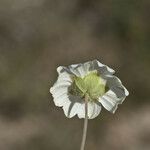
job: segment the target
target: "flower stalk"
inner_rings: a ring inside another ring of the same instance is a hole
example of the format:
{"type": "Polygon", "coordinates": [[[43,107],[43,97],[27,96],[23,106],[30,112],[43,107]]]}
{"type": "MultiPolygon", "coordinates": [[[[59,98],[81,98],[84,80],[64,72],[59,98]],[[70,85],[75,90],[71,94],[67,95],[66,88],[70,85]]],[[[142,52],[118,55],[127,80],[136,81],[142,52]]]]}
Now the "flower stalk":
{"type": "Polygon", "coordinates": [[[85,99],[85,114],[84,123],[83,132],[81,145],[80,150],[84,150],[85,149],[85,145],[87,133],[88,121],[88,97],[86,94],[85,99]]]}

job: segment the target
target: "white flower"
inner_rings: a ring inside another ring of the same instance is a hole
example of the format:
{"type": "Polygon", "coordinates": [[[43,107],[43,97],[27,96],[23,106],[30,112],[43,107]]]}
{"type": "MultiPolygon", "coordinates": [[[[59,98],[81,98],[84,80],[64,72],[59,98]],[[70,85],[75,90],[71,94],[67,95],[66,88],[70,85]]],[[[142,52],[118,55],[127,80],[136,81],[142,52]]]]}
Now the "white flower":
{"type": "Polygon", "coordinates": [[[80,118],[85,118],[85,102],[84,98],[86,94],[88,97],[88,119],[92,119],[98,116],[101,110],[101,106],[102,106],[109,111],[113,113],[115,112],[118,106],[118,104],[121,104],[129,94],[129,93],[126,88],[122,85],[121,81],[117,77],[113,75],[115,72],[114,70],[96,60],[92,61],[91,61],[81,64],[76,64],[65,67],[61,66],[57,68],[58,75],[59,73],[58,79],[52,88],[50,88],[50,92],[51,92],[54,98],[54,102],[56,106],[62,107],[66,116],[70,118],[76,115],[80,118]]]}

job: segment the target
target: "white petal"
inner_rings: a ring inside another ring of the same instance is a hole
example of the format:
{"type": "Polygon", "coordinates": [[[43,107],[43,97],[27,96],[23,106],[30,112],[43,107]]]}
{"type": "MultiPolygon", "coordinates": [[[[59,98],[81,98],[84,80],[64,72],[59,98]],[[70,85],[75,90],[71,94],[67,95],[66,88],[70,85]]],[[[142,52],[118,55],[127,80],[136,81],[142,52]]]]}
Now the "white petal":
{"type": "Polygon", "coordinates": [[[59,68],[63,68],[62,67],[58,67],[58,68],[57,69],[59,74],[58,78],[54,85],[53,86],[50,90],[50,91],[53,95],[53,90],[55,93],[55,89],[57,93],[57,88],[58,90],[64,88],[62,87],[66,88],[64,87],[69,87],[72,83],[73,82],[71,76],[68,72],[65,71],[61,73],[60,72],[59,73],[60,69],[58,69],[59,68]]]}
{"type": "Polygon", "coordinates": [[[66,73],[63,73],[59,75],[58,80],[58,81],[63,82],[63,81],[68,82],[72,82],[72,76],[71,75],[66,73]]]}
{"type": "MultiPolygon", "coordinates": [[[[88,119],[92,119],[98,116],[101,110],[101,106],[93,102],[88,102],[88,119]]],[[[80,103],[79,108],[78,106],[77,114],[79,118],[85,118],[85,103],[80,103]]]]}
{"type": "Polygon", "coordinates": [[[72,80],[70,74],[69,74],[66,72],[60,72],[59,73],[60,69],[57,70],[59,70],[58,72],[59,74],[58,79],[54,85],[52,85],[54,86],[50,88],[50,92],[53,96],[54,97],[54,101],[55,105],[60,107],[64,105],[65,105],[65,103],[69,101],[68,92],[68,90],[71,84],[72,84],[72,80]]]}
{"type": "Polygon", "coordinates": [[[85,118],[85,104],[83,103],[79,103],[79,108],[78,106],[77,114],[80,119],[83,118],[85,118]]]}
{"type": "Polygon", "coordinates": [[[87,75],[90,71],[91,66],[93,65],[91,61],[88,62],[86,62],[82,65],[85,67],[83,67],[85,72],[86,72],[87,75]]]}
{"type": "Polygon", "coordinates": [[[87,73],[85,70],[83,63],[82,65],[78,66],[76,69],[78,72],[80,76],[80,77],[84,77],[87,73]]]}
{"type": "Polygon", "coordinates": [[[62,81],[57,81],[51,89],[50,91],[54,92],[52,91],[56,90],[57,93],[57,90],[65,88],[67,88],[72,84],[70,82],[62,81]]]}
{"type": "Polygon", "coordinates": [[[91,61],[88,62],[86,62],[82,64],[79,64],[76,68],[78,71],[81,77],[83,77],[88,74],[91,70],[92,67],[94,71],[93,65],[91,61]]]}
{"type": "Polygon", "coordinates": [[[92,119],[98,116],[101,110],[101,106],[93,102],[89,102],[88,105],[88,115],[89,119],[92,119]]]}
{"type": "Polygon", "coordinates": [[[103,98],[99,98],[101,99],[99,100],[105,109],[106,109],[111,112],[114,112],[115,109],[116,111],[117,105],[109,99],[105,99],[102,97],[103,98]]]}
{"type": "Polygon", "coordinates": [[[60,107],[64,105],[65,105],[66,101],[69,101],[68,94],[68,87],[66,86],[61,86],[59,87],[55,87],[57,88],[53,87],[51,88],[50,91],[52,94],[54,98],[53,100],[54,100],[55,105],[60,107]]]}
{"type": "Polygon", "coordinates": [[[64,105],[63,104],[63,108],[65,115],[69,118],[71,118],[76,115],[79,109],[80,105],[80,104],[82,101],[82,99],[80,97],[69,95],[69,102],[64,105]]]}
{"type": "Polygon", "coordinates": [[[116,110],[118,106],[118,104],[120,104],[124,101],[125,97],[122,97],[118,98],[117,96],[113,91],[109,90],[106,94],[105,92],[105,96],[104,94],[103,96],[99,98],[99,102],[103,105],[104,108],[113,113],[115,113],[116,110]]]}
{"type": "Polygon", "coordinates": [[[83,77],[88,74],[90,66],[91,65],[87,62],[88,63],[78,64],[70,65],[69,68],[70,71],[75,75],[79,77],[83,77]]]}
{"type": "Polygon", "coordinates": [[[66,86],[59,86],[61,87],[53,88],[53,86],[50,90],[54,98],[58,97],[64,94],[68,94],[68,87],[66,86]]]}
{"type": "Polygon", "coordinates": [[[68,95],[64,93],[65,94],[63,94],[58,97],[54,97],[54,102],[56,106],[61,107],[67,104],[69,103],[67,102],[70,102],[68,95]]]}
{"type": "Polygon", "coordinates": [[[99,102],[103,105],[104,108],[113,113],[115,112],[118,106],[118,104],[121,104],[125,99],[127,95],[128,97],[128,93],[129,94],[127,90],[122,84],[120,80],[120,79],[115,76],[111,75],[106,75],[105,78],[107,80],[107,84],[110,90],[103,95],[103,96],[99,98],[99,102]]]}
{"type": "Polygon", "coordinates": [[[116,92],[117,97],[121,98],[119,97],[125,97],[129,95],[129,93],[126,88],[122,85],[122,83],[119,78],[113,75],[106,75],[105,78],[107,80],[107,84],[110,90],[111,89],[115,94],[116,92]]]}
{"type": "Polygon", "coordinates": [[[77,67],[72,67],[75,65],[72,65],[68,67],[69,71],[74,75],[80,77],[81,76],[80,73],[76,68],[77,67]]]}
{"type": "Polygon", "coordinates": [[[68,103],[68,105],[64,105],[63,109],[65,114],[68,118],[71,118],[77,114],[77,110],[78,110],[80,104],[78,103],[70,103],[72,102],[68,103]]]}
{"type": "Polygon", "coordinates": [[[71,102],[72,101],[67,101],[65,105],[63,105],[63,109],[64,113],[66,116],[67,117],[69,117],[68,113],[69,115],[69,109],[71,102]]]}
{"type": "Polygon", "coordinates": [[[108,67],[108,66],[101,63],[97,60],[95,60],[94,59],[93,64],[95,67],[95,69],[99,71],[101,75],[114,74],[115,72],[112,68],[108,67]]]}
{"type": "Polygon", "coordinates": [[[106,65],[103,64],[98,61],[96,62],[98,62],[98,66],[102,67],[106,67],[108,72],[112,73],[113,74],[116,72],[111,68],[106,65]]]}

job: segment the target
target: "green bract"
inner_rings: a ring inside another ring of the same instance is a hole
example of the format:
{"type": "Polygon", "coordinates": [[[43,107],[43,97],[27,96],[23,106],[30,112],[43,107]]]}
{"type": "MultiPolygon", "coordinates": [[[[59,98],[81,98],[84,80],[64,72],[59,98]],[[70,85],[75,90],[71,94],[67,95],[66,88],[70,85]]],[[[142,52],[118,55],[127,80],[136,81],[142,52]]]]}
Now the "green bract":
{"type": "Polygon", "coordinates": [[[106,84],[105,80],[100,77],[100,75],[98,75],[97,71],[93,71],[95,72],[92,72],[88,74],[83,78],[79,77],[73,77],[73,83],[71,87],[71,94],[74,95],[78,96],[83,97],[86,95],[88,96],[90,101],[96,100],[106,92],[106,84]]]}

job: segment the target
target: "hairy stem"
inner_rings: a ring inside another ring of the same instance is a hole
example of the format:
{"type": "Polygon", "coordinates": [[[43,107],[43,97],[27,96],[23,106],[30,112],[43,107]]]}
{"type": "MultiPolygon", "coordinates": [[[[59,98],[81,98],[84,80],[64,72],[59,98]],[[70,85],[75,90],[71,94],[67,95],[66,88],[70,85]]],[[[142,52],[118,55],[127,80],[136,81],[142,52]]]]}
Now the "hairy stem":
{"type": "Polygon", "coordinates": [[[83,134],[82,139],[81,146],[80,150],[84,150],[85,148],[86,137],[87,133],[88,121],[88,98],[89,97],[85,96],[85,117],[84,121],[83,134]]]}

